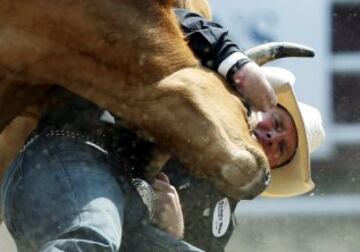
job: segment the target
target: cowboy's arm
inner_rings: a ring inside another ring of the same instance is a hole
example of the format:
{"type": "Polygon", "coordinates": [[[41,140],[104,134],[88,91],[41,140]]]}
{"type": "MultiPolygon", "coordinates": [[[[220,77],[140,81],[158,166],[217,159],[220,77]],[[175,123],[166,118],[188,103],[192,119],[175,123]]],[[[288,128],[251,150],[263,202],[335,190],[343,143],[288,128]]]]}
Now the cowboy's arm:
{"type": "Polygon", "coordinates": [[[232,40],[228,34],[227,30],[217,23],[206,20],[197,14],[183,9],[174,9],[175,13],[179,21],[181,27],[188,41],[190,47],[194,53],[201,61],[203,65],[221,74],[236,91],[258,110],[266,110],[275,105],[276,101],[275,95],[260,68],[240,50],[238,46],[232,40]]]}
{"type": "Polygon", "coordinates": [[[235,67],[231,70],[239,69],[243,65],[251,61],[230,38],[227,30],[220,25],[214,22],[206,20],[198,14],[182,9],[175,9],[175,13],[179,21],[181,28],[184,33],[190,47],[194,53],[201,61],[202,65],[207,67],[215,71],[217,71],[225,77],[231,74],[230,68],[235,67]]]}

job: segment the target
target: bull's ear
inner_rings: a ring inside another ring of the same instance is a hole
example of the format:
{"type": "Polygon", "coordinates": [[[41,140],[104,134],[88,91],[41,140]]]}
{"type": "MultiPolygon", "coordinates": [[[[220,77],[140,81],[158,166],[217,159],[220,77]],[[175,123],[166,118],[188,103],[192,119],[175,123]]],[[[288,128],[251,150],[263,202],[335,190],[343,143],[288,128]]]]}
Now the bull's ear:
{"type": "Polygon", "coordinates": [[[270,180],[270,172],[268,162],[264,154],[253,149],[249,150],[244,149],[237,152],[236,155],[238,161],[235,166],[228,166],[224,165],[220,172],[223,181],[217,185],[219,189],[225,193],[229,196],[237,200],[244,199],[251,199],[255,197],[264,191],[269,184],[270,180]]]}

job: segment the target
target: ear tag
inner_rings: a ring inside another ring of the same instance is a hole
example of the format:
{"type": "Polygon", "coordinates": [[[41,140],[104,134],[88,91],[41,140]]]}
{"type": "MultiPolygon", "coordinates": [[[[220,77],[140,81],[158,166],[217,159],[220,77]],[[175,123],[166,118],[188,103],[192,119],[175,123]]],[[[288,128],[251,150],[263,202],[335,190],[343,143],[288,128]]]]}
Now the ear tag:
{"type": "Polygon", "coordinates": [[[218,201],[214,209],[213,215],[212,228],[212,232],[215,237],[219,237],[223,236],[226,232],[229,226],[231,218],[231,213],[230,206],[229,202],[227,198],[221,199],[223,200],[218,201]]]}

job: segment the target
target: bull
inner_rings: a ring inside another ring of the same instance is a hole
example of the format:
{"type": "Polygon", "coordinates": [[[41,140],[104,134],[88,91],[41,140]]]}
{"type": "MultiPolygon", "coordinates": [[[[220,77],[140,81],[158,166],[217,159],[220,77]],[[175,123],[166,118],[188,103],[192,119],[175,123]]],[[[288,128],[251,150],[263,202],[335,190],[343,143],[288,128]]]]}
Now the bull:
{"type": "MultiPolygon", "coordinates": [[[[172,1],[168,0],[147,1],[143,0],[104,1],[86,0],[60,1],[38,0],[0,0],[0,98],[0,121],[1,139],[4,143],[12,136],[16,136],[17,140],[10,152],[1,162],[5,166],[20,147],[23,140],[36,123],[39,115],[51,100],[46,91],[53,85],[57,84],[78,95],[90,100],[126,121],[127,126],[143,137],[154,141],[177,157],[189,170],[191,174],[207,179],[218,189],[234,199],[251,198],[257,195],[265,189],[264,179],[269,171],[268,161],[260,145],[251,136],[246,116],[247,111],[240,99],[227,86],[221,76],[201,67],[187,45],[171,11],[172,1]]],[[[275,55],[267,54],[266,58],[256,50],[247,53],[261,64],[266,63],[267,59],[291,55],[293,50],[283,50],[284,46],[276,46],[275,55]]],[[[5,143],[0,148],[7,148],[5,143]]]]}

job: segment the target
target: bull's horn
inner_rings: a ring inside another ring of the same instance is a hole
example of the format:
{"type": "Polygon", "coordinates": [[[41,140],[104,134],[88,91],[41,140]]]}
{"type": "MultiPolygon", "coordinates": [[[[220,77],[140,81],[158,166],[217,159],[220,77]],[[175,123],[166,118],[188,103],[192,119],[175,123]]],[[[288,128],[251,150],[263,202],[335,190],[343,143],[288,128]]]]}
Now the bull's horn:
{"type": "Polygon", "coordinates": [[[244,52],[246,55],[260,66],[270,61],[277,59],[288,57],[312,57],[316,54],[312,48],[302,45],[294,43],[286,42],[271,42],[254,47],[244,52]]]}

